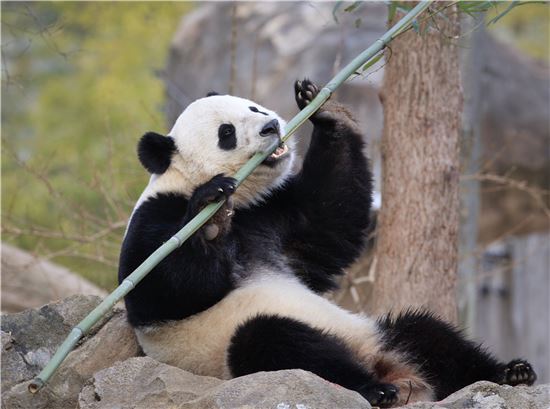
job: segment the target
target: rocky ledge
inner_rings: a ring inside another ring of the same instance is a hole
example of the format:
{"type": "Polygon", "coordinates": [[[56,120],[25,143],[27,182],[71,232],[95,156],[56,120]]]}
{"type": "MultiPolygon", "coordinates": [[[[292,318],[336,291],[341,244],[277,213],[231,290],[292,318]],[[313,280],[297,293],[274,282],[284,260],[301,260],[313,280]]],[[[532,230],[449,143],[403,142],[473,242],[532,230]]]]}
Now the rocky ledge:
{"type": "MultiPolygon", "coordinates": [[[[192,409],[230,408],[317,409],[349,408],[353,409],[370,408],[369,404],[358,394],[324,380],[306,371],[294,370],[258,373],[226,381],[208,377],[201,377],[142,356],[132,330],[127,324],[123,310],[116,310],[103,319],[69,356],[45,388],[33,396],[27,390],[29,382],[43,367],[73,326],[101,301],[96,296],[73,296],[62,301],[19,313],[4,315],[2,319],[2,366],[1,371],[2,407],[8,409],[58,409],[62,408],[99,409],[179,408],[192,409]]],[[[546,409],[550,408],[550,385],[539,385],[532,387],[519,387],[501,386],[487,382],[478,382],[457,392],[440,402],[422,402],[406,405],[411,409],[471,408],[476,409],[509,409],[513,408],[546,409]]]]}

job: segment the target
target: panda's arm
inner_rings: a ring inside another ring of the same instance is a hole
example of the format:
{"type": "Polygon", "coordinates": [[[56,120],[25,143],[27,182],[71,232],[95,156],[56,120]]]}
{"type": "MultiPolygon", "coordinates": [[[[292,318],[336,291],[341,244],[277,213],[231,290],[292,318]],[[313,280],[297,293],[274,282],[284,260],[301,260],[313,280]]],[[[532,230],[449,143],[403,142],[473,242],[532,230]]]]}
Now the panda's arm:
{"type": "MultiPolygon", "coordinates": [[[[226,295],[232,288],[233,248],[226,236],[229,230],[230,217],[225,217],[232,211],[224,206],[214,217],[212,223],[196,232],[193,236],[159,263],[136,287],[126,298],[129,321],[134,325],[141,325],[163,320],[181,319],[209,308],[226,295]],[[211,233],[215,222],[217,235],[211,233]]],[[[151,254],[186,224],[206,205],[210,202],[219,200],[221,194],[228,196],[234,191],[234,179],[218,176],[195,190],[189,201],[181,195],[171,194],[160,194],[144,202],[134,213],[123,244],[120,261],[119,280],[123,279],[135,269],[151,254]]]]}
{"type": "MultiPolygon", "coordinates": [[[[301,172],[291,180],[281,195],[278,208],[286,211],[285,217],[288,221],[285,234],[284,249],[296,270],[312,288],[321,291],[328,289],[332,284],[332,277],[339,274],[359,256],[365,241],[365,232],[369,223],[369,212],[371,201],[371,177],[363,150],[362,136],[351,114],[342,105],[329,100],[311,119],[314,126],[310,147],[305,157],[301,172]]],[[[308,81],[296,82],[296,97],[299,107],[303,108],[316,94],[317,88],[308,81]]]]}

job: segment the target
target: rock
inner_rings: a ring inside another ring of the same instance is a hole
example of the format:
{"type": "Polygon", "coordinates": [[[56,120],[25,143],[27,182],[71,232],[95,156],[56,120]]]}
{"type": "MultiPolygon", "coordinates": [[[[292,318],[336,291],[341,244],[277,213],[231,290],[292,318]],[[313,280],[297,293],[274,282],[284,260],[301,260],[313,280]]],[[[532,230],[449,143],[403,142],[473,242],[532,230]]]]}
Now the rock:
{"type": "Polygon", "coordinates": [[[178,407],[188,409],[241,408],[305,409],[362,408],[369,409],[370,405],[357,393],[328,382],[308,372],[300,370],[287,370],[272,372],[262,372],[225,381],[213,378],[197,376],[183,370],[157,362],[147,356],[127,360],[95,374],[90,383],[83,388],[78,401],[78,408],[83,409],[141,409],[155,408],[160,409],[178,407]]]}
{"type": "Polygon", "coordinates": [[[34,395],[30,394],[27,389],[30,382],[46,364],[73,327],[93,309],[101,300],[98,296],[71,296],[63,301],[49,304],[39,309],[25,311],[20,313],[4,315],[2,319],[2,407],[7,409],[22,408],[66,408],[75,407],[78,395],[85,381],[97,371],[110,366],[117,361],[138,355],[140,350],[133,331],[126,321],[125,312],[119,309],[113,311],[101,320],[75,350],[71,352],[53,377],[41,391],[34,395]]]}
{"type": "MultiPolygon", "coordinates": [[[[258,373],[225,381],[208,377],[197,376],[175,367],[160,363],[148,357],[138,357],[140,350],[133,331],[127,322],[124,311],[117,308],[101,321],[76,349],[70,353],[60,368],[44,388],[36,394],[30,394],[27,389],[30,381],[42,369],[73,326],[100,302],[100,298],[91,296],[75,296],[34,310],[3,316],[1,336],[2,356],[2,409],[54,409],[78,407],[82,409],[167,408],[203,409],[218,408],[277,409],[370,408],[369,404],[357,393],[326,381],[311,373],[300,370],[290,370],[258,373]]],[[[453,394],[441,402],[415,403],[404,407],[410,409],[456,409],[460,408],[487,409],[521,408],[546,409],[550,408],[550,384],[533,387],[517,387],[501,386],[487,382],[479,382],[453,394]]]]}
{"type": "Polygon", "coordinates": [[[550,384],[537,385],[533,387],[521,386],[498,385],[487,381],[480,381],[458,391],[439,402],[420,402],[404,406],[401,408],[412,409],[462,409],[466,408],[471,409],[546,409],[550,408],[550,384]]]}
{"type": "Polygon", "coordinates": [[[1,330],[1,359],[2,363],[1,370],[1,377],[2,389],[5,390],[16,384],[31,378],[34,372],[30,370],[24,359],[22,354],[18,352],[15,347],[13,338],[10,333],[7,333],[1,330]]]}
{"type": "MultiPolygon", "coordinates": [[[[185,106],[195,99],[205,96],[208,91],[226,92],[252,99],[289,119],[297,110],[293,95],[293,84],[295,80],[307,76],[321,84],[327,81],[341,68],[373,42],[385,31],[387,6],[380,3],[366,3],[361,6],[361,24],[356,27],[356,19],[360,16],[338,10],[338,24],[333,17],[335,2],[308,3],[304,2],[242,2],[238,3],[205,3],[192,12],[185,15],[172,41],[164,78],[168,97],[166,110],[170,127],[185,106]],[[232,20],[236,23],[236,46],[231,46],[232,20]],[[234,51],[235,55],[234,79],[231,79],[231,55],[234,51]]],[[[365,119],[365,123],[372,124],[371,118],[377,117],[375,133],[381,130],[381,106],[376,92],[382,78],[381,72],[377,72],[366,78],[358,78],[343,87],[342,96],[348,96],[348,91],[354,90],[355,101],[361,99],[360,117],[365,119]]]]}
{"type": "Polygon", "coordinates": [[[38,258],[29,253],[2,242],[1,247],[2,254],[1,263],[2,270],[1,299],[1,309],[3,313],[9,313],[18,312],[26,309],[39,307],[49,302],[77,294],[105,296],[106,292],[85,279],[58,265],[38,258]]]}

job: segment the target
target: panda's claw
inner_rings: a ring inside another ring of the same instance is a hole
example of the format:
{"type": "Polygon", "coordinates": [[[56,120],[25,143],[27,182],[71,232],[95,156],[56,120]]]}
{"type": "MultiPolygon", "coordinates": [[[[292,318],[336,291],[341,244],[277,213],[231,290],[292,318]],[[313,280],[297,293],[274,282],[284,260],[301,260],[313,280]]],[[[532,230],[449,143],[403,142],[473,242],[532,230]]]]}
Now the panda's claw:
{"type": "MultiPolygon", "coordinates": [[[[307,87],[309,93],[313,96],[317,95],[319,91],[317,86],[315,84],[311,83],[309,83],[307,87]]],[[[313,98],[314,97],[310,98],[313,99],[313,98]]]]}
{"type": "Polygon", "coordinates": [[[385,408],[390,407],[397,403],[398,399],[398,394],[399,390],[397,386],[387,383],[381,383],[379,384],[369,385],[362,388],[360,392],[369,402],[373,406],[385,408]]]}
{"type": "Polygon", "coordinates": [[[190,206],[198,212],[208,204],[217,202],[223,199],[228,199],[235,191],[236,183],[236,179],[219,174],[215,176],[208,182],[196,188],[190,199],[190,206]]]}

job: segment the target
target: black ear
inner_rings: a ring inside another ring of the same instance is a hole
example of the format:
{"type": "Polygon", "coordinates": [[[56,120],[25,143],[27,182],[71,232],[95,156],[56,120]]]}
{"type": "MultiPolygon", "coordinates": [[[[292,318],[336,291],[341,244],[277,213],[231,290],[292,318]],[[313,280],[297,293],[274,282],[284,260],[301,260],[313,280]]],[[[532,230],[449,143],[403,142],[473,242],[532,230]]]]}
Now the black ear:
{"type": "Polygon", "coordinates": [[[219,95],[220,95],[220,94],[214,91],[211,91],[207,93],[206,97],[214,96],[219,95]]]}
{"type": "Polygon", "coordinates": [[[151,173],[160,174],[164,173],[170,165],[172,156],[176,149],[174,139],[171,137],[161,135],[154,132],[149,132],[144,134],[138,144],[138,157],[143,166],[151,173]]]}

